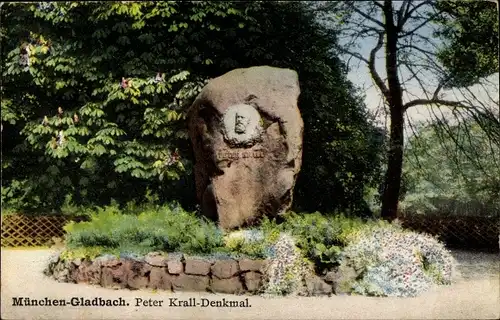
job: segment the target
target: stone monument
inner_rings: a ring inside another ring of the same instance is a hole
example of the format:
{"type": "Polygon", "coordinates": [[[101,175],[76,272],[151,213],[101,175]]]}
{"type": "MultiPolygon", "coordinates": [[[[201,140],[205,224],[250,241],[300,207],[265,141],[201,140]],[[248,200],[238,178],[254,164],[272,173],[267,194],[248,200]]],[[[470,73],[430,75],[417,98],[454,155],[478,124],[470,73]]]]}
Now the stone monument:
{"type": "Polygon", "coordinates": [[[276,216],[286,211],[291,205],[294,185],[301,166],[303,123],[297,104],[300,91],[297,73],[293,70],[262,66],[243,69],[236,69],[210,81],[204,88],[191,107],[188,114],[189,132],[195,155],[195,174],[197,194],[204,215],[218,221],[221,228],[230,229],[250,225],[258,221],[263,215],[276,216]]]}

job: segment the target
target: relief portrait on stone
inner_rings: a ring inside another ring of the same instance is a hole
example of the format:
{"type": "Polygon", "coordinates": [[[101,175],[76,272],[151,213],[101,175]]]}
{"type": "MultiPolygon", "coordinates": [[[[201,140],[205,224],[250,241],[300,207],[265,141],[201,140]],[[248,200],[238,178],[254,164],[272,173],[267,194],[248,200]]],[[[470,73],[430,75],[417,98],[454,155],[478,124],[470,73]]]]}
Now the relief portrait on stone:
{"type": "Polygon", "coordinates": [[[283,69],[266,66],[257,66],[244,69],[236,69],[210,80],[200,93],[193,103],[188,114],[188,127],[195,157],[194,168],[197,197],[201,207],[201,213],[210,219],[217,220],[220,227],[227,230],[254,225],[264,216],[272,217],[281,215],[291,206],[295,182],[301,166],[303,123],[298,106],[298,99],[300,92],[298,74],[290,69],[283,69]]]}
{"type": "Polygon", "coordinates": [[[246,129],[250,121],[250,120],[243,115],[237,112],[236,111],[235,120],[235,132],[238,134],[242,134],[246,132],[246,129]]]}
{"type": "Polygon", "coordinates": [[[247,104],[238,104],[228,108],[223,117],[223,130],[224,138],[230,147],[251,147],[260,140],[262,132],[261,119],[259,112],[251,105],[247,104]]]}

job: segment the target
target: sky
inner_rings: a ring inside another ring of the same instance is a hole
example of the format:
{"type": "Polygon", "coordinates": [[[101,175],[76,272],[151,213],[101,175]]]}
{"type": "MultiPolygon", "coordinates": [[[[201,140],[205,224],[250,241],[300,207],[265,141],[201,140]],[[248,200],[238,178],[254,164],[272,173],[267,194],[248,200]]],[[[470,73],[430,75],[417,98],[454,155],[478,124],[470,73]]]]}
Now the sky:
{"type": "MultiPolygon", "coordinates": [[[[363,63],[352,63],[351,69],[347,76],[349,80],[362,89],[366,96],[365,101],[366,105],[371,112],[379,114],[377,118],[380,122],[385,123],[385,116],[379,109],[382,102],[381,93],[372,80],[367,66],[363,63]]],[[[430,109],[424,106],[416,106],[407,111],[408,118],[415,123],[428,121],[433,118],[430,109]]],[[[499,97],[499,73],[491,76],[486,79],[493,84],[486,88],[491,97],[499,97]]],[[[490,100],[483,88],[479,86],[475,86],[470,88],[473,93],[483,101],[490,100]]],[[[421,98],[425,98],[424,92],[416,86],[408,86],[407,88],[411,95],[421,98]]],[[[376,58],[376,68],[382,75],[385,66],[384,61],[384,57],[380,56],[376,58]]],[[[370,40],[362,44],[361,52],[368,52],[374,47],[370,40]]],[[[457,100],[453,92],[448,92],[449,100],[457,100]]],[[[445,115],[450,113],[448,108],[442,108],[445,115]]],[[[409,100],[406,95],[405,102],[409,100]]]]}
{"type": "MultiPolygon", "coordinates": [[[[387,117],[381,110],[382,102],[380,91],[375,85],[369,73],[368,67],[365,63],[353,58],[349,62],[350,71],[348,74],[348,79],[361,89],[366,95],[365,102],[370,111],[378,115],[377,119],[381,125],[389,125],[387,117]]],[[[481,101],[498,110],[498,104],[493,104],[488,96],[492,97],[498,101],[499,91],[499,74],[497,73],[487,78],[489,85],[485,87],[480,85],[469,88],[474,95],[481,101]]],[[[423,106],[411,107],[407,112],[407,127],[409,119],[411,123],[423,122],[427,122],[434,117],[429,107],[423,106]]],[[[426,98],[425,94],[420,85],[414,81],[410,81],[403,87],[406,91],[403,97],[404,103],[417,98],[426,98]]],[[[359,46],[356,51],[364,57],[369,57],[369,53],[376,43],[375,38],[364,38],[358,42],[359,46]]],[[[378,52],[375,64],[377,70],[382,78],[385,79],[385,65],[384,46],[378,52]]],[[[438,81],[432,73],[425,73],[421,76],[425,81],[426,90],[432,93],[435,89],[438,81]]],[[[463,95],[456,90],[450,90],[448,91],[443,91],[444,99],[456,101],[463,99],[463,95]]],[[[440,44],[439,40],[432,36],[432,29],[425,27],[420,30],[420,34],[432,38],[434,42],[438,45],[440,44]]],[[[431,109],[442,111],[445,117],[451,119],[451,113],[449,109],[441,106],[438,110],[435,106],[431,109]]],[[[405,68],[400,68],[400,76],[402,81],[409,77],[409,72],[405,68]]],[[[377,15],[373,15],[376,20],[380,19],[377,15]]],[[[399,6],[396,4],[396,11],[399,6]]]]}

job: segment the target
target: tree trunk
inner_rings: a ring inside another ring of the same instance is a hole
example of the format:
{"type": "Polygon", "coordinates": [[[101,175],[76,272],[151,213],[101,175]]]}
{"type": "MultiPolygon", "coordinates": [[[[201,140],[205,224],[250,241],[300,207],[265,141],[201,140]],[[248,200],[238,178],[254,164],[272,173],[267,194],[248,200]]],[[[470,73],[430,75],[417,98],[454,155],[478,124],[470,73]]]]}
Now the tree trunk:
{"type": "Polygon", "coordinates": [[[382,197],[382,206],[381,215],[383,219],[391,221],[397,218],[399,197],[400,191],[402,171],[403,157],[404,122],[403,113],[396,110],[391,110],[391,116],[390,137],[388,155],[388,163],[385,177],[383,194],[382,197]]]}
{"type": "Polygon", "coordinates": [[[385,0],[383,8],[385,18],[386,48],[386,67],[389,95],[386,99],[389,105],[391,122],[390,127],[390,137],[388,155],[388,165],[384,183],[384,188],[382,198],[382,206],[381,215],[383,219],[391,221],[397,218],[399,197],[401,182],[403,158],[404,128],[404,115],[401,84],[398,76],[397,59],[397,53],[398,31],[394,23],[393,9],[391,0],[385,0]]]}

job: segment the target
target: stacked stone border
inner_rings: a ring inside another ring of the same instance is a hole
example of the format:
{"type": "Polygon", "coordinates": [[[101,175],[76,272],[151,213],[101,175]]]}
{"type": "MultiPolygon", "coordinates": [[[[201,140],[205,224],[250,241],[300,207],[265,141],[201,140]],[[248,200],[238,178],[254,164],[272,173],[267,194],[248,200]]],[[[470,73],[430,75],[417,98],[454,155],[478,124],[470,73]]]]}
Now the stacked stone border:
{"type": "MultiPolygon", "coordinates": [[[[220,293],[242,295],[254,295],[262,293],[264,277],[263,273],[267,264],[267,260],[255,260],[246,258],[236,259],[225,258],[219,259],[187,256],[183,254],[174,254],[164,255],[160,253],[151,253],[140,259],[124,258],[118,258],[111,256],[99,257],[93,260],[84,259],[64,260],[58,255],[52,258],[44,272],[48,276],[60,282],[78,283],[95,285],[115,289],[144,289],[177,292],[183,291],[220,293]]],[[[299,294],[307,296],[329,295],[334,294],[336,275],[333,271],[322,276],[311,275],[304,279],[303,288],[299,294]]]]}

